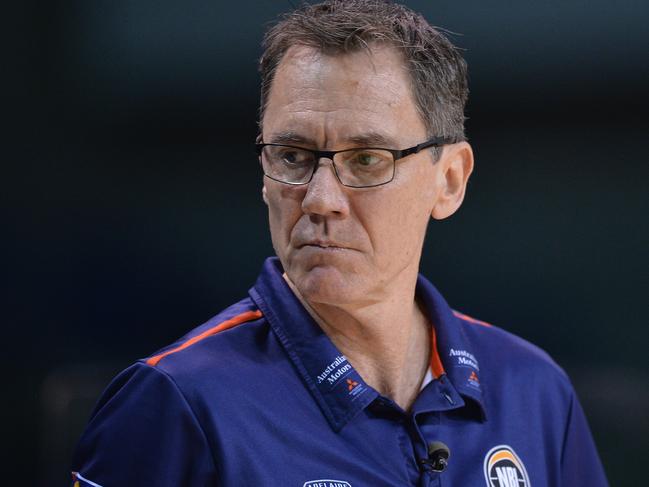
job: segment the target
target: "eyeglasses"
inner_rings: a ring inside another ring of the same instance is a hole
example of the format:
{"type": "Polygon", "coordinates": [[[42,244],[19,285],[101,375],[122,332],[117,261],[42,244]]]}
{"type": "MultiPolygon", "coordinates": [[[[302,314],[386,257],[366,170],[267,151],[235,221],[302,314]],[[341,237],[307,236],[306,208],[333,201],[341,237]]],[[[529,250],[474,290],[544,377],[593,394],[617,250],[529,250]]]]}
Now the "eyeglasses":
{"type": "Polygon", "coordinates": [[[267,143],[257,143],[255,147],[265,176],[276,181],[292,185],[302,185],[310,182],[321,158],[332,160],[335,175],[342,185],[354,188],[362,188],[380,186],[391,182],[394,178],[396,167],[396,161],[417,153],[426,148],[437,147],[457,142],[456,138],[446,137],[435,137],[427,141],[412,147],[401,150],[396,150],[381,148],[358,148],[335,151],[328,151],[312,150],[297,146],[267,143]]]}

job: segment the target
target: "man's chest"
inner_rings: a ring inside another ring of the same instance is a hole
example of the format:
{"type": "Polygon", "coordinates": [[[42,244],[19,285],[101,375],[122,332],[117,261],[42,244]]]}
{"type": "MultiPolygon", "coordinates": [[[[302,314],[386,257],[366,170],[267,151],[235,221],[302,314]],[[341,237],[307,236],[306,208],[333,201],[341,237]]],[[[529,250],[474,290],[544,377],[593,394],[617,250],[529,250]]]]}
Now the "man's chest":
{"type": "Polygon", "coordinates": [[[551,473],[554,453],[548,452],[545,439],[521,424],[501,424],[461,420],[445,414],[433,413],[417,420],[380,417],[363,413],[354,418],[339,432],[334,431],[316,414],[309,414],[297,408],[287,411],[283,421],[262,414],[249,423],[237,425],[229,422],[227,428],[220,428],[216,458],[222,485],[321,487],[485,486],[490,487],[522,487],[552,485],[551,473]],[[450,452],[448,466],[441,472],[429,472],[419,461],[426,458],[427,445],[437,441],[446,444],[450,452]]]}

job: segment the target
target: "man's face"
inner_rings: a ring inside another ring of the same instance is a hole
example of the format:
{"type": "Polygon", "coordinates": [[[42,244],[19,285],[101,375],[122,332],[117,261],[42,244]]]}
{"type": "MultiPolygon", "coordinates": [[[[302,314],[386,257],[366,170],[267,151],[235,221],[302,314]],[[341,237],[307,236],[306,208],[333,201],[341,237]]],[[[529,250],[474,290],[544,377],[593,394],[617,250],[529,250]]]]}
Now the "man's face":
{"type": "MultiPolygon", "coordinates": [[[[385,299],[402,283],[413,281],[417,271],[426,228],[437,201],[445,176],[426,150],[398,161],[394,180],[387,185],[371,188],[355,189],[342,186],[335,176],[330,160],[322,159],[310,183],[294,187],[264,177],[264,191],[269,210],[269,220],[273,246],[289,278],[308,302],[333,305],[362,306],[385,299]]],[[[328,56],[306,46],[294,46],[288,50],[277,69],[263,122],[263,142],[280,143],[322,150],[336,150],[369,146],[402,150],[427,140],[427,132],[414,103],[407,73],[399,54],[390,47],[373,47],[370,53],[364,50],[350,54],[328,56]]]]}

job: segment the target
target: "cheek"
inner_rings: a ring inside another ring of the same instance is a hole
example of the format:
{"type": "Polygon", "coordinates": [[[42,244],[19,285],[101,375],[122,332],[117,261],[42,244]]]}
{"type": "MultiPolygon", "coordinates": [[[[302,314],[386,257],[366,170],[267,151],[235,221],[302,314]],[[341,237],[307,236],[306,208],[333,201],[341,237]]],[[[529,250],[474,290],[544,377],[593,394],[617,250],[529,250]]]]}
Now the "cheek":
{"type": "Polygon", "coordinates": [[[392,191],[383,193],[382,197],[368,206],[373,212],[366,214],[365,225],[371,238],[375,253],[389,266],[409,259],[420,252],[434,202],[434,182],[427,180],[428,184],[410,184],[406,187],[395,186],[392,191]]]}
{"type": "Polygon", "coordinates": [[[370,197],[357,200],[352,207],[352,212],[355,216],[356,221],[355,225],[351,225],[349,230],[355,232],[358,236],[362,235],[368,244],[365,250],[370,250],[375,259],[383,257],[393,245],[394,233],[394,227],[399,221],[399,216],[395,210],[390,206],[392,199],[383,194],[378,198],[370,197]]]}
{"type": "Polygon", "coordinates": [[[377,239],[377,246],[390,253],[395,259],[402,256],[411,254],[413,249],[417,249],[422,243],[428,218],[426,214],[422,212],[415,206],[410,204],[412,202],[403,202],[403,204],[387,209],[378,223],[380,232],[383,236],[377,239]]]}
{"type": "Polygon", "coordinates": [[[278,244],[286,244],[290,238],[290,234],[295,224],[299,219],[302,213],[301,208],[301,198],[299,192],[294,188],[267,184],[266,187],[266,193],[269,216],[269,223],[273,244],[277,247],[278,244]]]}

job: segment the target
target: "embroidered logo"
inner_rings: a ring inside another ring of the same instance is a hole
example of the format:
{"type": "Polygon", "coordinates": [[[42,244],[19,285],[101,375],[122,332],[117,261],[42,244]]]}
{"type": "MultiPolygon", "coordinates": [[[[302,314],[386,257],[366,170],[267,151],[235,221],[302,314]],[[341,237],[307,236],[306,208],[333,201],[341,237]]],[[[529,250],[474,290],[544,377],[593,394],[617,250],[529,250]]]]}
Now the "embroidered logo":
{"type": "Polygon", "coordinates": [[[341,480],[323,479],[318,480],[314,480],[308,481],[303,484],[303,487],[352,487],[350,483],[341,480]]]}
{"type": "Polygon", "coordinates": [[[332,362],[327,365],[317,377],[318,384],[325,383],[333,387],[341,377],[348,374],[352,369],[352,366],[348,362],[346,357],[342,355],[338,355],[332,362]]]}
{"type": "Polygon", "coordinates": [[[510,446],[506,445],[500,445],[493,448],[486,454],[484,462],[484,473],[487,487],[531,487],[527,472],[523,463],[510,446]]]}
{"type": "Polygon", "coordinates": [[[352,391],[358,384],[359,383],[351,379],[347,379],[346,381],[348,388],[349,391],[352,391]]]}
{"type": "Polygon", "coordinates": [[[478,362],[475,356],[471,353],[465,350],[456,350],[451,348],[449,352],[449,356],[455,359],[458,366],[467,367],[474,369],[478,372],[480,370],[478,362]]]}

